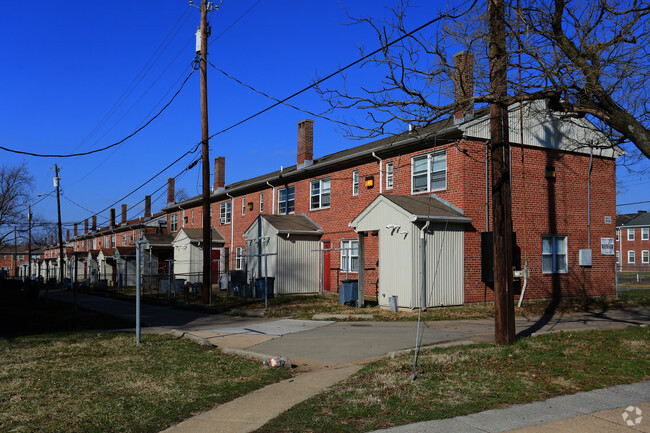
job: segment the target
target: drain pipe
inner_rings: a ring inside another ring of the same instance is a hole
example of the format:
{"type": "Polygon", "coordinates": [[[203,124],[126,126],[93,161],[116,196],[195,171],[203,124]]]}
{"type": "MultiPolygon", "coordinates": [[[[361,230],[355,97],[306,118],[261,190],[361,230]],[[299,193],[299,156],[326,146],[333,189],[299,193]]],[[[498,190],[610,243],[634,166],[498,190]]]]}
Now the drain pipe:
{"type": "Polygon", "coordinates": [[[384,193],[383,192],[383,177],[382,160],[381,158],[377,156],[375,152],[372,152],[372,156],[378,160],[379,162],[379,176],[380,190],[380,194],[384,193]]]}
{"type": "Polygon", "coordinates": [[[421,303],[421,309],[426,309],[426,260],[425,237],[425,233],[430,224],[428,219],[425,224],[422,228],[420,232],[421,258],[421,271],[422,279],[421,286],[422,284],[421,303]]]}
{"type": "Polygon", "coordinates": [[[591,233],[591,223],[590,200],[590,181],[593,165],[593,141],[590,147],[590,158],[588,174],[587,183],[588,191],[588,195],[587,224],[588,233],[587,243],[587,248],[591,249],[590,237],[591,233]]]}
{"type": "Polygon", "coordinates": [[[273,188],[272,189],[272,213],[274,216],[275,212],[275,188],[273,185],[272,186],[268,180],[266,183],[269,187],[273,188]]]}

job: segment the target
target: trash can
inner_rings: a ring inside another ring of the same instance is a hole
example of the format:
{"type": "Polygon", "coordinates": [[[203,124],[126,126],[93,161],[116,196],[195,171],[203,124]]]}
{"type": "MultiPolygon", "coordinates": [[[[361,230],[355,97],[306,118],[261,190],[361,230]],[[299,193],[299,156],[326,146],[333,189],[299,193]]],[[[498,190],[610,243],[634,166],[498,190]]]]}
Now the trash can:
{"type": "Polygon", "coordinates": [[[264,289],[265,285],[265,279],[267,282],[266,290],[267,295],[267,299],[274,297],[274,281],[275,277],[269,277],[265,278],[255,278],[255,298],[265,299],[264,289]]]}
{"type": "Polygon", "coordinates": [[[393,296],[389,297],[389,310],[393,312],[397,312],[398,310],[398,297],[396,296],[393,296]]]}
{"type": "MultiPolygon", "coordinates": [[[[343,294],[343,305],[357,306],[358,296],[358,280],[354,279],[348,279],[342,280],[343,294]]],[[[339,298],[341,301],[341,297],[339,294],[339,298]]]]}

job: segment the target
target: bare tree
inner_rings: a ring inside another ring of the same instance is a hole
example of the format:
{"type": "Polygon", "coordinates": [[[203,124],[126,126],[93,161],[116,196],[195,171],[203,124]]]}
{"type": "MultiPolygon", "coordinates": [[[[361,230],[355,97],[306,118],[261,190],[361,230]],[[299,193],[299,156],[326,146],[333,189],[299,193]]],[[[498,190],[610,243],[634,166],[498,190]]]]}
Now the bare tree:
{"type": "Polygon", "coordinates": [[[16,166],[4,165],[0,166],[0,245],[4,243],[7,236],[11,233],[14,225],[25,225],[27,218],[28,207],[33,185],[33,179],[29,174],[25,163],[16,166]]]}
{"type": "Polygon", "coordinates": [[[506,12],[508,49],[508,93],[497,101],[489,89],[488,74],[489,57],[487,33],[486,4],[482,2],[461,2],[448,11],[418,10],[418,15],[439,18],[420,32],[410,34],[405,25],[406,18],[413,9],[407,2],[402,2],[393,10],[391,19],[381,20],[370,18],[355,19],[354,23],[364,23],[373,27],[383,47],[400,37],[405,37],[375,56],[368,57],[365,63],[383,67],[387,74],[376,88],[364,87],[358,92],[349,92],[344,85],[342,89],[319,89],[333,109],[355,108],[367,111],[372,125],[354,124],[347,134],[358,137],[370,137],[386,133],[396,126],[403,131],[406,124],[425,126],[451,114],[460,106],[472,102],[480,106],[495,102],[502,104],[539,100],[547,101],[548,107],[562,114],[565,120],[586,118],[610,139],[607,145],[631,143],[646,157],[650,157],[650,99],[648,90],[650,69],[650,4],[645,0],[601,0],[597,2],[585,2],[577,0],[520,0],[510,4],[506,12]],[[473,98],[454,102],[453,78],[456,74],[450,55],[462,49],[471,51],[476,59],[473,98]]]}

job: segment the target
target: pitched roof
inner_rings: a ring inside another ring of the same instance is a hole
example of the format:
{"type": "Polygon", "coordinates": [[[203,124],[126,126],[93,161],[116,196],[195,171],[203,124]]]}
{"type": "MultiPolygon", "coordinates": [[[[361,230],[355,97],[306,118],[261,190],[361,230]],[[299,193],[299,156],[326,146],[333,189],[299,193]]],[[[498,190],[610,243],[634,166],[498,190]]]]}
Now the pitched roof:
{"type": "Polygon", "coordinates": [[[435,196],[414,196],[392,195],[381,195],[386,199],[397,205],[413,215],[416,219],[427,220],[454,220],[470,222],[472,218],[466,217],[461,210],[445,202],[441,199],[435,196]]]}
{"type": "Polygon", "coordinates": [[[323,232],[322,228],[313,221],[303,214],[301,215],[261,215],[265,220],[280,233],[296,232],[307,233],[322,234],[323,232]]]}
{"type": "Polygon", "coordinates": [[[617,216],[616,222],[618,226],[624,226],[629,227],[636,226],[634,227],[643,226],[650,226],[650,213],[644,211],[640,211],[636,214],[632,214],[630,219],[619,224],[619,216],[617,216]]]}
{"type": "MultiPolygon", "coordinates": [[[[182,228],[179,230],[183,230],[191,241],[197,241],[199,242],[203,241],[203,228],[182,228]]],[[[225,242],[224,237],[220,234],[218,230],[214,229],[212,231],[212,242],[225,242]]]]}
{"type": "Polygon", "coordinates": [[[170,234],[144,234],[144,238],[148,241],[150,245],[159,246],[171,246],[172,241],[174,240],[174,236],[170,234]]]}

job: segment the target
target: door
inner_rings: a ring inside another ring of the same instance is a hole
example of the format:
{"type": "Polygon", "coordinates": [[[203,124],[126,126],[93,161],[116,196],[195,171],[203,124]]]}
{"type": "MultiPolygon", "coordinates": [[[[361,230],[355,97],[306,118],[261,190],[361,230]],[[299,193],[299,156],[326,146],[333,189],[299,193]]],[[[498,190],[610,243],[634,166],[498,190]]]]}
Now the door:
{"type": "Polygon", "coordinates": [[[211,277],[212,284],[217,284],[219,280],[220,253],[220,250],[216,249],[218,250],[212,250],[211,265],[212,274],[211,277]]]}

